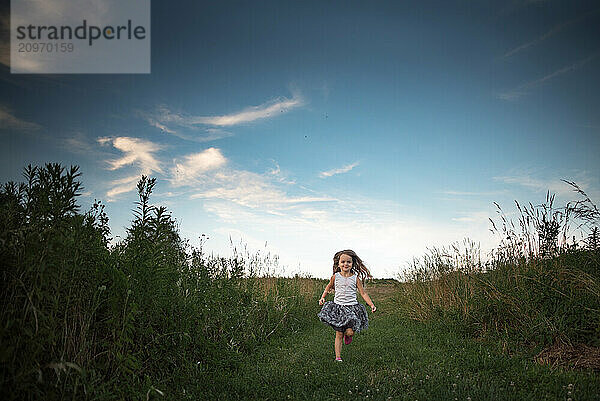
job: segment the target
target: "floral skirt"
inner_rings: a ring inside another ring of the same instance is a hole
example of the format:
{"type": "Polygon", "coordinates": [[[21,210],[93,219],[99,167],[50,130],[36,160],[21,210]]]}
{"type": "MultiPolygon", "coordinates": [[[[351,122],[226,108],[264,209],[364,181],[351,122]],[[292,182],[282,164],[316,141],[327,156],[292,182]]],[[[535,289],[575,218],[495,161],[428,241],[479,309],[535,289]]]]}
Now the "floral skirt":
{"type": "Polygon", "coordinates": [[[359,303],[354,305],[339,305],[331,301],[326,301],[321,310],[317,315],[321,321],[329,325],[336,331],[344,332],[347,328],[351,328],[356,333],[357,333],[368,328],[368,317],[366,309],[364,305],[359,303]]]}

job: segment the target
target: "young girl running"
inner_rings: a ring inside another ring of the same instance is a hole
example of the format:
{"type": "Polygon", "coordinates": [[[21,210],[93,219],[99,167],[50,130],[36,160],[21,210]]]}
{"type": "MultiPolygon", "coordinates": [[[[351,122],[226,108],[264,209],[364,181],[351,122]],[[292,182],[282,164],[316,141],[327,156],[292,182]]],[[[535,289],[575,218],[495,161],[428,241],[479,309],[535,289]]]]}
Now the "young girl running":
{"type": "Polygon", "coordinates": [[[357,289],[366,303],[371,307],[371,311],[375,312],[376,308],[363,286],[365,278],[372,277],[368,269],[353,250],[344,250],[336,253],[333,259],[333,274],[319,301],[319,305],[323,305],[322,310],[317,314],[321,321],[331,326],[336,332],[334,345],[335,349],[336,361],[341,361],[342,337],[346,345],[350,344],[354,334],[368,328],[368,316],[365,306],[357,302],[356,293],[357,289]],[[325,298],[332,289],[335,289],[334,301],[325,302],[325,298]]]}

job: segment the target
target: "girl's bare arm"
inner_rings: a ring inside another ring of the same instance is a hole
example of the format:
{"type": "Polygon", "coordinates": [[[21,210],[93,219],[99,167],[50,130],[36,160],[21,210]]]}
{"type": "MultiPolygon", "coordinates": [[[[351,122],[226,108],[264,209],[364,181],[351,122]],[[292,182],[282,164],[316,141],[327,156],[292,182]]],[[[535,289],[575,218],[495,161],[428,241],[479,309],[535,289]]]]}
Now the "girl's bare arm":
{"type": "Polygon", "coordinates": [[[367,292],[365,290],[360,279],[357,276],[357,287],[359,292],[361,296],[364,300],[371,308],[372,312],[375,312],[376,308],[369,296],[367,292]]]}
{"type": "Polygon", "coordinates": [[[321,305],[323,304],[328,293],[333,289],[334,289],[335,283],[334,285],[335,280],[335,276],[332,276],[330,280],[330,281],[325,288],[323,293],[319,301],[320,306],[321,305]]]}

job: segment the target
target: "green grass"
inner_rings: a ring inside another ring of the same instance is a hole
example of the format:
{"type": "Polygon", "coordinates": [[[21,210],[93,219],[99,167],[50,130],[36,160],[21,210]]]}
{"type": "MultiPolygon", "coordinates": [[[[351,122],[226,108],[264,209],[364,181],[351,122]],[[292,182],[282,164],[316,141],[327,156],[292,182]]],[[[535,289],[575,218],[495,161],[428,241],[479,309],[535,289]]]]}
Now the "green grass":
{"type": "Polygon", "coordinates": [[[237,369],[215,373],[210,378],[210,385],[203,383],[196,388],[186,390],[189,399],[219,397],[223,399],[263,399],[267,400],[300,399],[330,400],[351,399],[448,400],[546,400],[600,400],[600,375],[591,371],[573,371],[551,368],[537,364],[525,356],[512,356],[505,354],[493,343],[483,343],[469,338],[457,331],[438,322],[423,323],[411,320],[398,311],[396,298],[387,294],[389,286],[377,285],[370,288],[370,293],[378,306],[378,311],[370,315],[370,329],[357,335],[351,345],[342,347],[342,363],[334,362],[333,341],[333,330],[318,321],[316,314],[319,308],[315,301],[315,318],[298,334],[280,337],[263,345],[241,359],[237,369]]]}

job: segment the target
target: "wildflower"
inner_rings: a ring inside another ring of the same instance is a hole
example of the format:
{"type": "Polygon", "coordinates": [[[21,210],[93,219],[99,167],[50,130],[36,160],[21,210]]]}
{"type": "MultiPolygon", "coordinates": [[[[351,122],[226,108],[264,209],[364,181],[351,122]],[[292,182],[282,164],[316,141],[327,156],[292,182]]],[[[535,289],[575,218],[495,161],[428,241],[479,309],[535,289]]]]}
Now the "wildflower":
{"type": "Polygon", "coordinates": [[[102,291],[106,290],[106,286],[104,285],[100,286],[98,288],[99,291],[102,291]]]}

